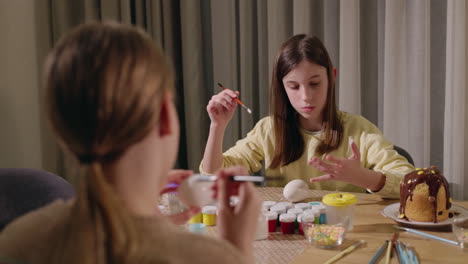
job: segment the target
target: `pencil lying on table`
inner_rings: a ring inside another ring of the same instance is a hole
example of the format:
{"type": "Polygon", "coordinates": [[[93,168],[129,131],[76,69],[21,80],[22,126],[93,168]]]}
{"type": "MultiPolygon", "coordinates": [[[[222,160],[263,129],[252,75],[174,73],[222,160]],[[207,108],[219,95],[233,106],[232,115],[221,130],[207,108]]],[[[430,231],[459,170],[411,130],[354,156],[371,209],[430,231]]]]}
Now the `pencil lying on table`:
{"type": "Polygon", "coordinates": [[[379,249],[370,261],[369,264],[373,264],[378,262],[377,261],[380,257],[384,251],[385,250],[387,249],[388,242],[389,243],[391,242],[388,240],[387,239],[384,243],[379,249]]]}
{"type": "MultiPolygon", "coordinates": [[[[246,109],[249,114],[252,114],[252,110],[246,106],[245,106],[243,102],[237,98],[235,98],[235,101],[244,108],[246,109]]],[[[226,88],[225,88],[222,84],[218,83],[216,84],[224,90],[228,89],[226,88]]]]}
{"type": "Polygon", "coordinates": [[[361,240],[356,243],[350,246],[333,257],[324,263],[325,264],[330,264],[335,262],[345,255],[349,253],[361,245],[365,243],[365,241],[363,240],[361,240]]]}

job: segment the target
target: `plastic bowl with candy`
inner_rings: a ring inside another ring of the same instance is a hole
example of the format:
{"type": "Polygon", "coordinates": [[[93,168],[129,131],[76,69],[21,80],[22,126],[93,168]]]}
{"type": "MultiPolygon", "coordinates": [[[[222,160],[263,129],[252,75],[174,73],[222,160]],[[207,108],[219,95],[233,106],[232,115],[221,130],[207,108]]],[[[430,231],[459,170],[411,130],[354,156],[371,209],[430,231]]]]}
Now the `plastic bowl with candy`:
{"type": "Polygon", "coordinates": [[[341,245],[345,237],[346,231],[345,225],[343,223],[335,224],[321,224],[307,223],[303,223],[303,227],[304,233],[308,241],[312,244],[318,247],[325,248],[331,248],[336,246],[341,245]]]}

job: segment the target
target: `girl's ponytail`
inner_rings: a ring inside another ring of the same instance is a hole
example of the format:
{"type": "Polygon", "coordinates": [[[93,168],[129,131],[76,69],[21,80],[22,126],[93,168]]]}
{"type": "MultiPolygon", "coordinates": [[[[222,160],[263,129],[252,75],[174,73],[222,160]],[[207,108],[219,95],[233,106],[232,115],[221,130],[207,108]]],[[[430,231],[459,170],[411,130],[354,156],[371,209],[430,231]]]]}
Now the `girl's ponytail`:
{"type": "Polygon", "coordinates": [[[82,164],[83,176],[80,180],[77,197],[72,209],[68,224],[65,228],[66,237],[62,245],[58,245],[55,257],[53,263],[99,263],[101,259],[106,263],[128,263],[128,260],[139,246],[139,237],[132,222],[131,215],[116,194],[114,189],[109,183],[103,169],[103,164],[99,162],[93,161],[93,162],[82,164]],[[70,259],[69,257],[77,254],[69,254],[76,251],[81,258],[77,259],[70,259]]]}

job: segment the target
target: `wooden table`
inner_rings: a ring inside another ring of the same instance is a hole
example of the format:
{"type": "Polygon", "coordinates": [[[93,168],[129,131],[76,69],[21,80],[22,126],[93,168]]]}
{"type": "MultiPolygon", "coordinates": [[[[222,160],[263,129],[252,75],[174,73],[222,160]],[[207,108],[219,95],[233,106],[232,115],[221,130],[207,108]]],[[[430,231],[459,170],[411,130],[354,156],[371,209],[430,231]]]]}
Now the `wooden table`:
{"type": "MultiPolygon", "coordinates": [[[[336,263],[367,263],[386,240],[392,238],[395,222],[381,215],[381,211],[385,206],[399,201],[396,200],[383,200],[379,196],[371,194],[357,194],[358,202],[355,208],[354,228],[347,235],[343,245],[333,249],[321,249],[310,245],[302,235],[283,235],[279,233],[270,233],[269,238],[265,240],[255,241],[254,246],[257,263],[290,263],[299,264],[322,263],[335,255],[340,251],[359,240],[365,240],[367,243],[341,259],[336,263]]],[[[468,248],[462,249],[454,245],[428,239],[406,232],[400,232],[399,238],[403,243],[412,245],[416,250],[421,263],[468,263],[468,248]]],[[[258,191],[264,200],[283,201],[282,188],[268,187],[259,187],[258,191]]],[[[324,191],[310,190],[311,198],[306,201],[320,201],[323,196],[329,192],[324,191]]],[[[433,231],[423,230],[426,232],[450,239],[455,240],[454,235],[449,231],[433,231]]],[[[468,201],[454,203],[467,208],[468,201]]],[[[397,259],[393,257],[390,263],[398,263],[397,259]]],[[[380,263],[385,263],[381,258],[380,263]]]]}

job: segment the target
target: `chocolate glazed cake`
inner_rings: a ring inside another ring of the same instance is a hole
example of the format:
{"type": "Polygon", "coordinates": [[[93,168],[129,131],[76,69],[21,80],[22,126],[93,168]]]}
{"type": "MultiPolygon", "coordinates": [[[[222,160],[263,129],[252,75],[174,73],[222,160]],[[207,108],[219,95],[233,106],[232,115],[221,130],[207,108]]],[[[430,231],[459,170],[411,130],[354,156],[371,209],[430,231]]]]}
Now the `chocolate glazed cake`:
{"type": "Polygon", "coordinates": [[[435,166],[431,166],[430,168],[418,169],[406,175],[400,185],[400,200],[399,217],[408,220],[423,222],[432,222],[436,223],[445,220],[449,217],[449,210],[451,206],[451,200],[447,181],[445,178],[435,166]]]}

